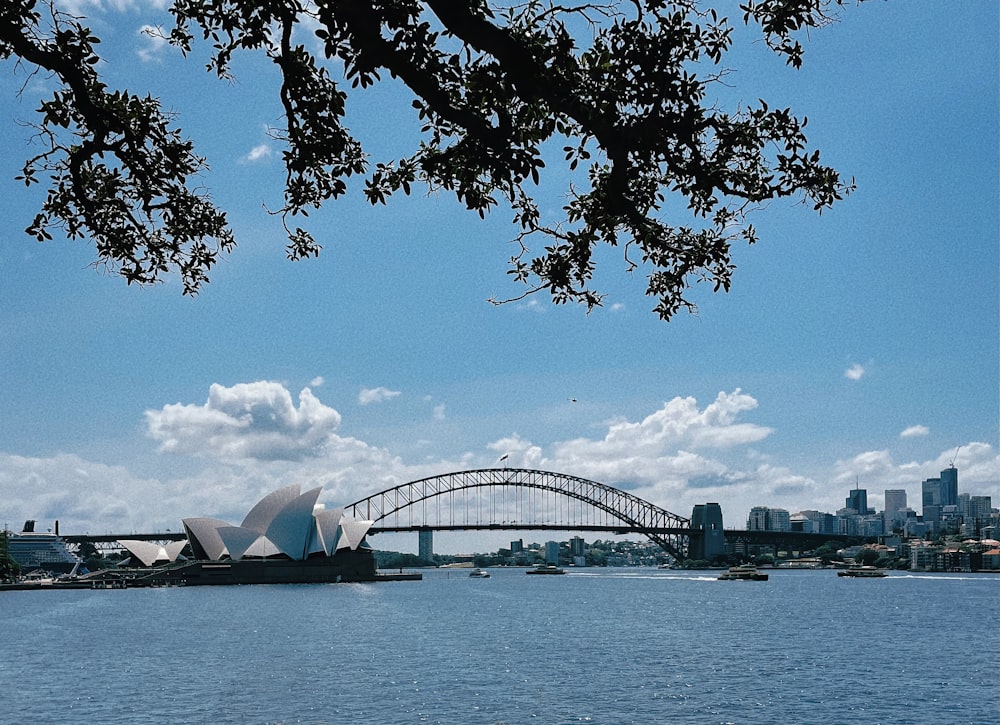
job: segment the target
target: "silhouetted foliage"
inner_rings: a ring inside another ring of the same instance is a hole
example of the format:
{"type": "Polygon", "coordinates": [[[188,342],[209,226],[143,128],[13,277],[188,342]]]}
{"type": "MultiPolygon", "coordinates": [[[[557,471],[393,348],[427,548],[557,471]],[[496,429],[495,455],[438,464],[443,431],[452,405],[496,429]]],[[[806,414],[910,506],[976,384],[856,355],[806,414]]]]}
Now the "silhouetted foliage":
{"type": "MultiPolygon", "coordinates": [[[[208,69],[226,79],[235,53],[266,55],[280,73],[285,198],[280,209],[292,260],[317,255],[322,247],[296,220],[346,192],[351,177],[360,177],[372,205],[419,183],[450,193],[480,217],[502,202],[511,208],[518,233],[509,273],[531,293],[546,290],[557,304],[576,300],[591,308],[602,301],[592,284],[595,248],[605,244],[621,248],[625,268],[648,271],[647,292],[663,320],[695,305],[686,297],[691,285],[704,280],[716,290],[729,290],[733,272],[730,245],[757,240],[746,212],[769,200],[797,195],[821,211],[852,188],[805,143],[804,120],[762,101],[726,111],[717,107],[711,90],[727,73],[723,62],[732,42],[732,25],[699,0],[562,4],[547,0],[514,3],[440,0],[173,0],[174,25],[162,35],[188,55],[204,40],[212,45],[208,69]],[[344,124],[348,96],[380,82],[384,75],[398,79],[411,91],[423,139],[409,157],[372,160],[344,124]],[[549,220],[531,195],[544,169],[542,148],[562,144],[565,169],[573,178],[560,219],[549,220]],[[680,221],[666,218],[664,203],[671,196],[685,199],[689,212],[680,221]]],[[[196,293],[219,258],[236,245],[226,218],[197,180],[207,165],[156,98],[108,87],[100,76],[99,41],[83,19],[36,0],[6,0],[0,10],[0,59],[50,74],[58,89],[36,109],[37,152],[27,160],[19,179],[28,185],[46,183],[48,194],[27,232],[42,242],[59,233],[94,241],[99,262],[135,283],[153,283],[172,272],[181,275],[185,293],[196,293]]],[[[760,26],[766,44],[797,68],[802,62],[802,48],[795,36],[829,22],[829,10],[844,0],[747,0],[740,6],[743,22],[760,26]]]]}
{"type": "Polygon", "coordinates": [[[11,581],[17,578],[21,572],[21,566],[10,556],[8,548],[8,538],[6,530],[0,530],[0,582],[11,581]]]}

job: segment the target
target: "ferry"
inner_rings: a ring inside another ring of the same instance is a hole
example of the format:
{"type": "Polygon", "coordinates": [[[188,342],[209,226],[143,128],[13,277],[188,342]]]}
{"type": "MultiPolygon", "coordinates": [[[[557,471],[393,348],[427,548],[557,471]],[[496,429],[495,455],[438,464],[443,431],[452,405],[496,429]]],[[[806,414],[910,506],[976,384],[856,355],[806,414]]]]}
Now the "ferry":
{"type": "Polygon", "coordinates": [[[469,578],[490,578],[490,573],[482,568],[474,568],[469,574],[469,578]]]}
{"type": "Polygon", "coordinates": [[[867,578],[880,578],[888,576],[886,572],[873,566],[852,566],[845,570],[838,571],[838,577],[867,578]]]}
{"type": "Polygon", "coordinates": [[[717,578],[720,580],[759,581],[768,581],[768,574],[759,572],[755,565],[740,565],[731,567],[717,578]]]}
{"type": "Polygon", "coordinates": [[[543,565],[540,565],[532,569],[529,569],[526,573],[530,575],[558,575],[565,574],[565,570],[553,564],[547,564],[543,565]]]}

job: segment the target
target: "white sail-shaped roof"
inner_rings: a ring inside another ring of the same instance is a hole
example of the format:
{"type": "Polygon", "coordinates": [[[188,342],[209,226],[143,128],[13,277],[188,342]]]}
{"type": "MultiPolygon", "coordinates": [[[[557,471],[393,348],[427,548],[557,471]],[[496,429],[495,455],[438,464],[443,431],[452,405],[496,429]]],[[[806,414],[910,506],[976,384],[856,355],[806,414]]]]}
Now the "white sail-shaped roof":
{"type": "Polygon", "coordinates": [[[260,558],[266,558],[276,556],[285,552],[280,549],[265,536],[259,536],[247,550],[243,554],[244,557],[260,558]]]}
{"type": "Polygon", "coordinates": [[[294,560],[305,560],[314,522],[313,515],[314,506],[322,489],[318,487],[302,494],[285,505],[272,519],[265,532],[267,537],[282,552],[294,560]]]}
{"type": "Polygon", "coordinates": [[[275,491],[261,499],[250,511],[240,526],[254,530],[261,534],[266,534],[267,530],[275,516],[288,504],[299,496],[300,488],[299,484],[292,484],[275,491]]]}
{"type": "Polygon", "coordinates": [[[165,545],[165,551],[170,561],[176,561],[180,556],[181,552],[187,544],[188,540],[173,541],[165,545]]]}
{"type": "Polygon", "coordinates": [[[340,542],[338,542],[337,549],[348,548],[355,551],[362,542],[365,535],[372,526],[374,522],[370,520],[357,521],[345,518],[343,518],[340,525],[343,533],[340,542]]]}
{"type": "Polygon", "coordinates": [[[314,513],[317,528],[321,538],[325,552],[328,556],[332,556],[337,549],[337,545],[340,534],[339,524],[343,516],[344,508],[334,508],[336,509],[322,510],[314,513]]]}
{"type": "Polygon", "coordinates": [[[140,561],[146,566],[152,566],[158,562],[164,563],[172,561],[164,546],[157,543],[138,540],[119,540],[118,543],[128,550],[130,554],[140,561]]]}
{"type": "Polygon", "coordinates": [[[306,559],[314,554],[326,554],[325,548],[322,536],[319,529],[319,524],[315,517],[317,513],[321,513],[323,509],[322,505],[317,504],[314,508],[306,549],[306,559]]]}
{"type": "Polygon", "coordinates": [[[216,529],[219,535],[225,545],[230,557],[236,561],[244,557],[246,551],[252,546],[261,535],[252,529],[243,527],[229,526],[223,526],[216,529]]]}
{"type": "MultiPolygon", "coordinates": [[[[262,558],[284,555],[296,561],[304,560],[314,553],[324,553],[329,556],[342,549],[356,550],[374,522],[345,519],[342,508],[326,510],[316,506],[321,486],[302,493],[298,484],[292,484],[267,495],[252,508],[239,527],[215,518],[190,518],[183,521],[195,558],[217,560],[227,556],[235,560],[251,557],[262,558]]],[[[175,560],[185,542],[177,542],[154,552],[141,549],[144,554],[138,558],[167,556],[169,561],[175,560]]]]}
{"type": "Polygon", "coordinates": [[[196,558],[207,558],[211,560],[218,560],[228,553],[225,545],[218,532],[218,527],[230,527],[229,523],[219,519],[209,518],[190,518],[182,520],[196,558]]]}

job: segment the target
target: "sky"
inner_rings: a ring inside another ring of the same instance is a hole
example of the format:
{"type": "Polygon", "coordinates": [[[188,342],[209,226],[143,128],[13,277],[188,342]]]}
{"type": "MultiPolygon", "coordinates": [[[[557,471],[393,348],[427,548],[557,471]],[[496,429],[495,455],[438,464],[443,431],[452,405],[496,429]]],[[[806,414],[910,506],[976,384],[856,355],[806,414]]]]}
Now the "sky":
{"type": "MultiPolygon", "coordinates": [[[[141,30],[170,23],[163,2],[79,0],[65,5],[89,16],[106,62],[100,67],[110,86],[158,95],[211,166],[202,181],[229,216],[239,244],[196,298],[183,297],[179,280],[141,289],[94,267],[95,251],[85,240],[38,243],[23,233],[37,211],[41,192],[13,180],[31,151],[29,123],[52,82],[0,65],[0,498],[0,522],[16,532],[28,517],[67,533],[122,533],[179,528],[184,516],[214,516],[238,523],[259,497],[288,483],[325,487],[319,501],[334,507],[425,476],[500,465],[555,471],[623,488],[683,517],[698,503],[720,502],[726,527],[742,528],[751,506],[836,512],[856,484],[880,510],[885,489],[903,489],[919,514],[921,482],[955,463],[961,493],[1000,497],[998,354],[998,5],[991,0],[946,3],[918,0],[848,4],[836,24],[809,33],[803,69],[792,71],[741,28],[741,13],[729,6],[739,45],[723,65],[733,69],[718,101],[732,105],[761,99],[808,117],[807,136],[828,163],[858,184],[856,192],[821,216],[797,201],[775,201],[752,215],[761,242],[733,250],[737,269],[728,295],[695,289],[698,314],[658,321],[641,274],[628,274],[617,250],[600,252],[597,283],[606,296],[604,307],[555,306],[541,294],[497,307],[487,300],[521,294],[506,272],[516,230],[503,207],[482,221],[448,197],[419,190],[376,208],[366,205],[359,188],[310,217],[310,228],[325,247],[318,260],[288,262],[280,222],[265,211],[281,205],[281,148],[266,131],[281,121],[272,68],[258,58],[239,57],[230,84],[204,73],[205,48],[185,59],[141,30]]],[[[349,99],[349,123],[377,162],[404,155],[418,137],[406,90],[388,82],[349,99]]],[[[511,537],[468,533],[435,536],[439,553],[493,550],[511,537]]],[[[544,211],[559,210],[565,183],[554,157],[537,192],[544,211]]],[[[373,546],[415,552],[417,536],[383,537],[373,546]]]]}

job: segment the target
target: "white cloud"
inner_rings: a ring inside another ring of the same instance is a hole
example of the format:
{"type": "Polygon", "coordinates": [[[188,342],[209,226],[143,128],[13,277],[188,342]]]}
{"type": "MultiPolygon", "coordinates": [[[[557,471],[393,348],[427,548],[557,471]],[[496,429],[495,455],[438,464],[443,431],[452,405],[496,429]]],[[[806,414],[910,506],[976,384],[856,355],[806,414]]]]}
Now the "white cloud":
{"type": "Polygon", "coordinates": [[[506,456],[504,462],[509,467],[534,469],[540,467],[543,459],[541,448],[522,438],[515,433],[509,436],[487,444],[487,448],[493,451],[501,458],[506,456]]]}
{"type": "Polygon", "coordinates": [[[310,381],[310,387],[315,388],[321,387],[326,382],[322,376],[317,376],[310,381]]]}
{"type": "Polygon", "coordinates": [[[927,436],[930,432],[928,427],[923,425],[912,425],[900,432],[899,437],[904,438],[927,436]]]}
{"type": "Polygon", "coordinates": [[[662,408],[638,422],[622,421],[612,423],[602,440],[580,439],[557,444],[555,451],[557,456],[609,459],[640,456],[647,457],[660,455],[684,447],[693,449],[712,448],[727,448],[757,442],[769,436],[773,431],[769,428],[749,423],[737,423],[736,419],[741,413],[755,409],[759,403],[738,389],[731,393],[720,392],[714,401],[699,411],[696,399],[678,397],[664,404],[662,408]]]}
{"type": "Polygon", "coordinates": [[[844,376],[849,379],[856,381],[861,379],[865,375],[866,371],[862,365],[858,364],[854,364],[844,372],[844,376]]]}
{"type": "Polygon", "coordinates": [[[270,145],[263,143],[254,147],[239,160],[243,163],[254,163],[265,160],[271,157],[272,151],[270,145]]]}
{"type": "Polygon", "coordinates": [[[374,388],[364,388],[359,392],[358,401],[360,405],[368,405],[374,403],[381,403],[401,395],[401,391],[396,391],[383,387],[378,387],[374,388]]]}
{"type": "Polygon", "coordinates": [[[443,404],[437,404],[433,409],[432,416],[434,420],[443,420],[446,418],[445,405],[443,404]]]}
{"type": "Polygon", "coordinates": [[[136,53],[143,62],[159,61],[169,45],[160,28],[149,25],[143,25],[138,32],[138,34],[142,42],[142,46],[136,53]]]}
{"type": "Polygon", "coordinates": [[[260,381],[227,387],[217,384],[211,385],[207,402],[203,405],[175,404],[145,412],[148,436],[160,442],[161,452],[208,455],[226,459],[295,460],[321,455],[336,438],[334,433],[342,421],[338,411],[324,405],[306,387],[299,395],[299,407],[295,407],[290,394],[280,383],[260,381]]]}

